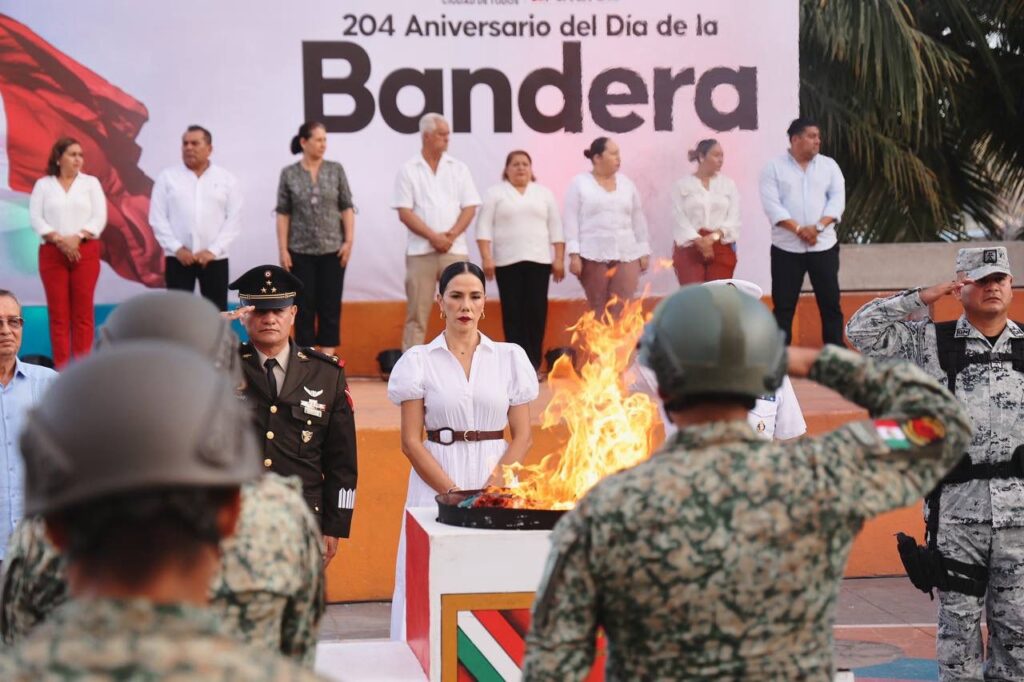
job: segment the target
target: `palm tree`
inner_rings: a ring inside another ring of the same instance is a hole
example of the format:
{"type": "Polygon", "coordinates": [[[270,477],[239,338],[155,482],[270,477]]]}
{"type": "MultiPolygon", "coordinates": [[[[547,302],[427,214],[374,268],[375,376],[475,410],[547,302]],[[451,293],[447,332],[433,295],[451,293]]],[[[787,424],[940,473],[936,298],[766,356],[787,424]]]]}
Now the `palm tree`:
{"type": "Polygon", "coordinates": [[[821,123],[825,146],[841,165],[847,180],[847,208],[841,230],[843,240],[858,242],[906,242],[965,239],[972,225],[989,238],[1007,238],[1006,229],[1021,225],[1006,225],[1007,206],[1019,205],[1024,195],[1024,21],[1024,0],[801,0],[801,112],[821,123]]]}

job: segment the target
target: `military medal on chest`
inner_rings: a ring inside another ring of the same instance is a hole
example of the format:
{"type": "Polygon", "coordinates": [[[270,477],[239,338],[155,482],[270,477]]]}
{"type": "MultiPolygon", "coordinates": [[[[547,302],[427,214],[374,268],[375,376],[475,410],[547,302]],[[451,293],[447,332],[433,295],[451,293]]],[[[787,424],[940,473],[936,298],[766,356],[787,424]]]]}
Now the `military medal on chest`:
{"type": "Polygon", "coordinates": [[[302,408],[305,414],[316,417],[322,417],[323,413],[326,408],[326,404],[317,402],[315,398],[310,398],[310,399],[298,402],[302,408]]]}

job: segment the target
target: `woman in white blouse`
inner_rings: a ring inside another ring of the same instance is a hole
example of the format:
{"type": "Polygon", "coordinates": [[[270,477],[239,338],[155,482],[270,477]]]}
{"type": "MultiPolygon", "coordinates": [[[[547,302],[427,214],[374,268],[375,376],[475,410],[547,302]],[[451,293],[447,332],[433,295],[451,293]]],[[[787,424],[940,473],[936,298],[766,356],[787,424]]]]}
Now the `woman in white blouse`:
{"type": "Polygon", "coordinates": [[[58,140],[53,147],[47,165],[47,175],[36,182],[30,197],[30,222],[43,241],[39,254],[39,269],[47,301],[53,361],[59,370],[72,358],[86,355],[92,347],[94,332],[93,298],[100,271],[100,244],[98,239],[107,222],[106,200],[98,178],[80,172],[84,159],[81,145],[74,139],[66,137],[58,140]]]}
{"type": "Polygon", "coordinates": [[[673,264],[680,285],[732,278],[737,261],[735,247],[740,225],[739,194],[734,181],[720,173],[724,160],[724,151],[715,139],[703,139],[688,154],[689,160],[698,164],[695,172],[679,180],[673,187],[672,198],[674,248],[673,264]]]}
{"type": "Polygon", "coordinates": [[[580,279],[590,308],[598,314],[603,312],[613,295],[623,302],[634,297],[641,273],[647,270],[650,251],[647,225],[636,186],[626,176],[618,172],[621,164],[619,148],[615,141],[606,137],[598,137],[583,154],[592,162],[592,171],[578,174],[572,181],[565,195],[564,227],[568,252],[570,256],[569,271],[580,279]]]}
{"type": "Polygon", "coordinates": [[[537,183],[532,171],[532,159],[526,151],[517,150],[508,154],[503,173],[503,182],[490,188],[485,197],[477,222],[477,239],[482,259],[484,273],[488,280],[496,278],[499,291],[505,340],[523,347],[535,369],[540,369],[547,313],[549,280],[561,281],[564,277],[564,242],[561,219],[553,193],[537,183]]]}
{"type": "MultiPolygon", "coordinates": [[[[401,448],[412,464],[405,507],[435,506],[435,495],[461,489],[476,489],[502,482],[501,466],[522,461],[531,443],[529,403],[539,395],[536,375],[524,351],[516,344],[494,342],[478,331],[478,322],[484,315],[485,291],[484,275],[480,268],[466,261],[450,264],[441,274],[437,301],[446,330],[427,345],[413,346],[402,355],[389,377],[388,398],[401,406],[401,448]],[[512,437],[509,443],[502,436],[507,424],[512,437]]],[[[391,625],[392,639],[403,639],[405,630],[405,538],[403,521],[398,553],[391,625]]]]}

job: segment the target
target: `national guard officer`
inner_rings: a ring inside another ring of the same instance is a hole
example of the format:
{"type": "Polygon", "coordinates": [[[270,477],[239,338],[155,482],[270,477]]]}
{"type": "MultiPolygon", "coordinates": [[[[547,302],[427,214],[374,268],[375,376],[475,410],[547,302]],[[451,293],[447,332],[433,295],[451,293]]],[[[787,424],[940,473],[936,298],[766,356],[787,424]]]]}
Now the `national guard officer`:
{"type": "Polygon", "coordinates": [[[66,370],[30,415],[20,438],[25,459],[25,512],[44,517],[48,539],[65,555],[71,598],[26,638],[0,652],[0,679],[18,681],[89,679],[102,680],[311,680],[320,679],[279,655],[250,648],[220,633],[220,622],[206,607],[222,541],[233,534],[240,514],[240,486],[261,475],[248,413],[235,399],[235,388],[205,357],[179,345],[144,340],[93,355],[66,370]]]}
{"type": "Polygon", "coordinates": [[[337,550],[338,539],[349,535],[356,491],[357,465],[353,405],[341,360],[310,348],[298,347],[289,339],[296,313],[295,298],[302,285],[299,279],[283,268],[272,265],[261,265],[248,271],[230,285],[230,289],[239,291],[240,304],[253,307],[242,319],[251,340],[240,348],[246,382],[244,396],[254,411],[259,436],[263,442],[263,464],[267,471],[301,478],[307,504],[319,518],[324,538],[324,562],[329,563],[337,550]]]}
{"type": "Polygon", "coordinates": [[[882,366],[842,348],[788,349],[789,374],[811,378],[883,417],[849,424],[825,435],[784,443],[761,440],[745,419],[756,397],[777,388],[788,366],[784,338],[763,303],[731,287],[689,286],[666,298],[657,308],[640,341],[640,361],[655,370],[668,413],[680,430],[648,461],[602,480],[560,521],[551,535],[552,549],[534,608],[524,664],[524,680],[582,680],[592,666],[597,628],[603,628],[608,641],[606,680],[832,680],[832,630],[838,585],[855,535],[867,518],[917,500],[951,466],[969,437],[969,426],[959,404],[939,383],[909,363],[882,366]]]}
{"type": "MultiPolygon", "coordinates": [[[[217,613],[222,633],[266,651],[279,651],[312,668],[320,619],[324,608],[322,556],[319,526],[304,502],[299,480],[268,474],[242,486],[242,509],[236,534],[223,543],[219,571],[211,589],[211,609],[217,613]]],[[[136,340],[163,340],[184,346],[202,354],[237,388],[243,383],[237,337],[210,301],[178,290],[145,293],[119,304],[100,328],[96,345],[98,353],[136,340]]],[[[0,605],[0,637],[7,645],[20,640],[68,599],[65,559],[45,537],[45,526],[41,516],[27,516],[16,527],[9,546],[10,560],[3,574],[0,605]]]]}
{"type": "Polygon", "coordinates": [[[847,327],[848,338],[857,349],[871,357],[908,359],[950,387],[966,408],[974,428],[974,438],[961,454],[963,459],[927,499],[925,519],[929,551],[941,553],[944,572],[932,586],[940,588],[937,653],[941,680],[1024,680],[1024,419],[1024,330],[1008,317],[1013,282],[1006,247],[961,248],[957,254],[954,278],[927,288],[913,289],[869,302],[852,316],[847,327]],[[955,321],[935,323],[926,313],[929,306],[948,294],[961,302],[964,313],[955,321]],[[984,608],[989,632],[988,659],[983,664],[980,619],[984,608]],[[917,313],[926,319],[908,320],[908,315],[917,313]]]}

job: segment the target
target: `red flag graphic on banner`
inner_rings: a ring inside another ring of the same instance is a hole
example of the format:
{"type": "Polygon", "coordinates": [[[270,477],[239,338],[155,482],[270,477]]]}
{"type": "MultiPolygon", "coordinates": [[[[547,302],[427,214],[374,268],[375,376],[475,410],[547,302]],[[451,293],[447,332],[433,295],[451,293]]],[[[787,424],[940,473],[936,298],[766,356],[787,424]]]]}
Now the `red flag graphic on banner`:
{"type": "Polygon", "coordinates": [[[0,94],[6,114],[10,189],[30,193],[36,180],[44,175],[49,150],[59,136],[72,136],[81,142],[86,160],[86,171],[100,180],[108,201],[108,225],[102,235],[104,258],[120,276],[153,287],[163,287],[163,254],[148,223],[149,198],[153,182],[137,165],[142,150],[134,141],[142,126],[148,119],[148,111],[143,104],[52,46],[23,24],[0,13],[0,94]]]}

